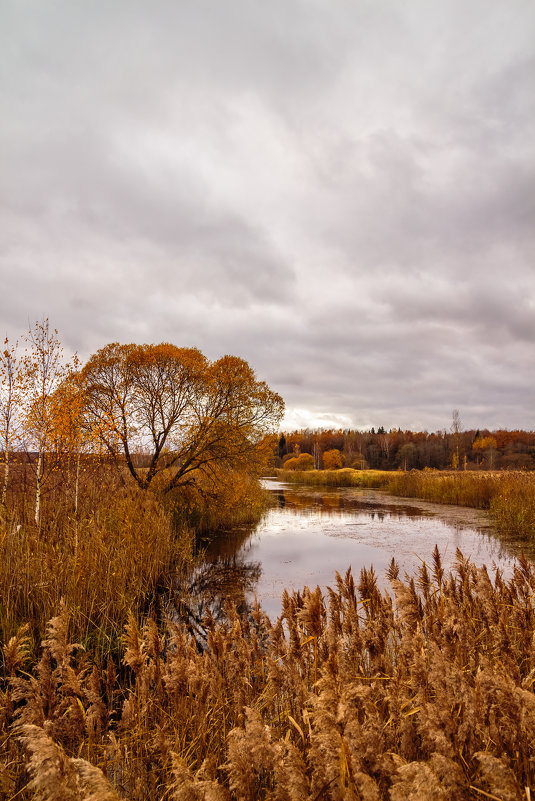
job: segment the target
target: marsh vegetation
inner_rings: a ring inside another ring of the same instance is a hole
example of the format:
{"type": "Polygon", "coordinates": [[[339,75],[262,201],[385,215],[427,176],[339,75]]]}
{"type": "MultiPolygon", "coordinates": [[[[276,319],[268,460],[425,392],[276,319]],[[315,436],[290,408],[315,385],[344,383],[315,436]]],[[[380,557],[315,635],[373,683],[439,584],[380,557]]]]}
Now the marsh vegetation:
{"type": "Polygon", "coordinates": [[[373,571],[363,570],[359,578],[337,575],[326,597],[317,589],[283,596],[283,616],[273,624],[257,607],[244,619],[228,603],[223,623],[206,617],[207,644],[202,653],[184,626],[168,621],[161,625],[151,615],[141,624],[130,615],[125,631],[120,672],[111,661],[102,668],[70,638],[70,612],[63,606],[49,623],[33,669],[27,660],[31,645],[24,627],[4,647],[0,740],[2,792],[8,798],[85,799],[267,799],[358,798],[367,801],[412,799],[524,798],[534,783],[535,707],[533,688],[535,671],[533,594],[535,577],[531,564],[520,561],[510,582],[473,566],[458,552],[455,570],[445,574],[437,551],[432,564],[410,579],[401,580],[394,562],[390,568],[391,593],[379,592],[373,571]]]}
{"type": "MultiPolygon", "coordinates": [[[[527,557],[520,557],[509,574],[474,564],[458,550],[452,568],[446,569],[438,548],[407,577],[393,559],[387,571],[388,587],[380,586],[373,568],[333,573],[329,588],[305,588],[282,593],[280,616],[270,619],[258,605],[243,604],[222,585],[219,603],[196,606],[194,623],[183,611],[191,596],[200,598],[203,579],[196,553],[202,536],[261,517],[266,499],[257,479],[281,446],[268,433],[282,411],[282,400],[256,379],[246,362],[229,356],[210,364],[198,351],[162,346],[107,346],[83,366],[62,367],[57,340],[44,322],[33,330],[33,358],[17,363],[15,349],[4,349],[2,502],[0,516],[0,797],[14,801],[154,801],[254,801],[317,801],[487,798],[528,801],[535,786],[535,571],[527,557]]],[[[382,487],[398,494],[488,509],[501,532],[533,537],[533,474],[400,472],[341,469],[339,456],[331,454],[332,471],[287,471],[288,478],[337,486],[382,487]]]]}
{"type": "Polygon", "coordinates": [[[529,541],[535,540],[535,472],[515,471],[439,471],[433,470],[393,471],[359,470],[346,468],[338,470],[311,470],[307,472],[276,470],[278,477],[287,482],[315,486],[382,488],[396,496],[418,498],[443,504],[466,506],[489,511],[499,533],[505,536],[512,535],[522,537],[529,541]]]}

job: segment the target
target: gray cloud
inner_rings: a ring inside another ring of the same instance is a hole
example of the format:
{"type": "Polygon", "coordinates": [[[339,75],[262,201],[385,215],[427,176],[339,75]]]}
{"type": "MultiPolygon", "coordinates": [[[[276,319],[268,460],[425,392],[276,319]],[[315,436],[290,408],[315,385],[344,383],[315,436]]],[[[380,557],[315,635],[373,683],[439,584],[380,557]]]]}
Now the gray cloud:
{"type": "Polygon", "coordinates": [[[297,0],[170,3],[53,1],[47,4],[7,1],[0,10],[3,69],[1,73],[0,182],[0,319],[10,337],[21,333],[29,320],[48,315],[68,346],[86,356],[109,341],[169,341],[201,347],[212,359],[228,351],[244,356],[286,400],[291,424],[448,427],[452,408],[459,408],[466,426],[534,427],[535,252],[535,118],[532,82],[535,53],[535,12],[520,0],[450,0],[446,3],[297,0]]]}

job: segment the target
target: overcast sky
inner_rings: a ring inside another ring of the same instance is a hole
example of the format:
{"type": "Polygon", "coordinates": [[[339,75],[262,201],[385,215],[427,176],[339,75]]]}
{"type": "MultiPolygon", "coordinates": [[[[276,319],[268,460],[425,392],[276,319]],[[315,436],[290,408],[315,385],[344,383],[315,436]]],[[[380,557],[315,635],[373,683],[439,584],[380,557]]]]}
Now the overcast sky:
{"type": "Polygon", "coordinates": [[[109,342],[169,342],[198,347],[211,359],[229,353],[244,357],[287,403],[286,426],[448,428],[455,407],[465,428],[535,428],[535,6],[531,0],[224,0],[61,0],[2,0],[0,7],[0,333],[15,338],[35,319],[48,316],[68,349],[85,357],[109,342]]]}

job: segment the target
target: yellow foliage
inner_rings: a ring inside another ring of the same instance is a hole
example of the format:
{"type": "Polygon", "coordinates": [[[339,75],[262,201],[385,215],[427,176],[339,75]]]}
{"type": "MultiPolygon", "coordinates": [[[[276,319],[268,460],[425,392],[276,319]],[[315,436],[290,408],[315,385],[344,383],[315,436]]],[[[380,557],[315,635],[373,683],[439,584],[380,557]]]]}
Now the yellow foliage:
{"type": "Polygon", "coordinates": [[[342,468],[343,464],[343,457],[341,453],[338,449],[331,449],[323,452],[323,465],[325,470],[333,470],[342,468]]]}
{"type": "Polygon", "coordinates": [[[296,457],[292,457],[284,462],[284,469],[287,470],[297,470],[298,468],[298,461],[296,457]]]}
{"type": "Polygon", "coordinates": [[[165,479],[164,491],[196,481],[200,473],[215,479],[218,468],[234,469],[246,467],[257,474],[267,462],[269,440],[265,438],[276,429],[284,409],[283,399],[263,382],[257,380],[253,370],[243,359],[227,355],[212,363],[196,348],[180,348],[168,343],[156,345],[121,345],[113,342],[95,353],[80,373],[84,389],[86,424],[99,432],[101,440],[114,459],[124,458],[130,474],[141,488],[147,488],[157,476],[165,479]],[[136,452],[145,455],[145,467],[140,469],[133,457],[136,452]]]}
{"type": "Polygon", "coordinates": [[[314,469],[314,457],[307,453],[301,453],[297,458],[297,469],[301,471],[314,469]]]}
{"type": "Polygon", "coordinates": [[[297,456],[287,460],[284,463],[284,469],[287,470],[306,471],[314,469],[314,457],[307,453],[302,453],[297,456]]]}
{"type": "Polygon", "coordinates": [[[474,450],[478,450],[497,449],[497,440],[493,437],[489,436],[485,437],[476,439],[472,446],[474,450]]]}

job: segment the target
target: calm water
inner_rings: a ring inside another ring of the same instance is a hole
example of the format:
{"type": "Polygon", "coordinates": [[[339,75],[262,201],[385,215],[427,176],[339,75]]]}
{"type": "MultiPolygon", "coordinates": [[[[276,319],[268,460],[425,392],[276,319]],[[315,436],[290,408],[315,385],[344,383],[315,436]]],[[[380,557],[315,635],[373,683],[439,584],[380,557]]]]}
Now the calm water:
{"type": "Polygon", "coordinates": [[[243,607],[252,602],[255,596],[272,619],[280,613],[280,600],[283,589],[333,585],[336,570],[343,574],[350,565],[356,579],[363,566],[373,566],[381,584],[387,586],[385,572],[394,556],[403,573],[413,574],[424,559],[429,565],[435,544],[439,547],[445,566],[451,566],[458,548],[477,565],[499,566],[506,575],[511,573],[515,555],[520,552],[521,545],[498,540],[487,517],[481,512],[460,507],[452,507],[420,501],[395,498],[383,492],[350,488],[317,488],[284,484],[267,478],[264,485],[273,493],[274,505],[255,529],[245,528],[226,533],[207,545],[205,559],[194,575],[191,588],[198,616],[209,607],[215,616],[220,616],[224,598],[230,597],[243,607]]]}

